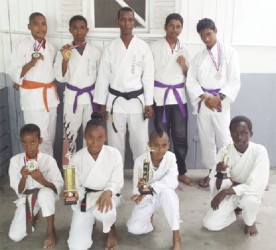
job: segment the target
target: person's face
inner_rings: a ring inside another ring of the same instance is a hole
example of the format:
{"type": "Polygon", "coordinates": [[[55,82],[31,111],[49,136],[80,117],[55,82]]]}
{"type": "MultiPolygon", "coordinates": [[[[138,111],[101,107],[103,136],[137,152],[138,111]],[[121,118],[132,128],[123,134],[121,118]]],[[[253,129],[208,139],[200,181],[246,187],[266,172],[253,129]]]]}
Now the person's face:
{"type": "Polygon", "coordinates": [[[89,152],[93,157],[97,157],[101,150],[103,146],[107,139],[106,130],[101,126],[94,126],[89,129],[89,130],[85,132],[84,137],[86,141],[87,147],[89,152]]]}
{"type": "Polygon", "coordinates": [[[127,35],[132,35],[132,31],[134,27],[135,24],[134,13],[130,11],[122,11],[121,10],[119,20],[118,18],[117,23],[120,29],[122,35],[126,36],[127,35]]]}
{"type": "Polygon", "coordinates": [[[28,157],[28,158],[33,159],[35,159],[39,151],[39,146],[42,142],[42,138],[39,138],[37,134],[38,133],[32,132],[34,133],[26,133],[21,136],[21,143],[24,150],[28,157]]]}
{"type": "Polygon", "coordinates": [[[240,122],[238,123],[234,123],[231,127],[231,136],[234,143],[235,147],[239,152],[244,153],[246,150],[248,146],[249,141],[253,133],[249,129],[246,122],[240,122]]]}
{"type": "Polygon", "coordinates": [[[89,30],[86,25],[86,23],[82,20],[77,20],[73,22],[72,23],[69,29],[69,30],[73,37],[75,42],[84,42],[87,34],[89,30]]]}
{"type": "Polygon", "coordinates": [[[208,28],[201,30],[199,33],[199,34],[201,38],[201,39],[205,45],[206,45],[208,49],[210,49],[214,46],[217,41],[216,34],[217,34],[217,30],[216,29],[214,30],[208,28]]]}
{"type": "Polygon", "coordinates": [[[163,157],[169,148],[170,145],[169,140],[166,135],[163,135],[162,138],[157,137],[151,141],[149,142],[149,146],[151,150],[154,150],[151,153],[152,160],[161,161],[163,157]]]}
{"type": "Polygon", "coordinates": [[[28,25],[28,29],[32,32],[31,33],[35,40],[40,41],[44,39],[47,33],[47,24],[46,20],[44,16],[35,16],[32,20],[28,25]]]}
{"type": "Polygon", "coordinates": [[[176,40],[182,31],[183,27],[180,21],[178,20],[177,20],[174,19],[170,20],[168,24],[164,26],[164,28],[166,32],[166,37],[167,37],[173,40],[176,40]]]}

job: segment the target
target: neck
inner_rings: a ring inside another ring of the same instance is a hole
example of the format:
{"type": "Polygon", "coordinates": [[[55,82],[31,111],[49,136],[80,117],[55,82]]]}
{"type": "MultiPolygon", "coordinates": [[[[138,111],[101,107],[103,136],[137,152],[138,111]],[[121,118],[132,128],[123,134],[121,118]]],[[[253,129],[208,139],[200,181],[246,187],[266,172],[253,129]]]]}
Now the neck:
{"type": "Polygon", "coordinates": [[[211,50],[216,44],[217,42],[216,40],[215,43],[213,45],[209,46],[207,46],[207,49],[211,50]]]}
{"type": "Polygon", "coordinates": [[[171,38],[167,36],[166,35],[166,39],[170,46],[175,46],[176,42],[177,44],[178,39],[176,38],[171,38]]]}
{"type": "Polygon", "coordinates": [[[82,45],[84,42],[85,44],[85,40],[80,41],[76,40],[74,40],[73,43],[75,45],[82,45]]]}
{"type": "Polygon", "coordinates": [[[133,37],[133,35],[131,34],[125,35],[121,34],[121,36],[120,36],[125,45],[128,46],[131,41],[133,37]]]}

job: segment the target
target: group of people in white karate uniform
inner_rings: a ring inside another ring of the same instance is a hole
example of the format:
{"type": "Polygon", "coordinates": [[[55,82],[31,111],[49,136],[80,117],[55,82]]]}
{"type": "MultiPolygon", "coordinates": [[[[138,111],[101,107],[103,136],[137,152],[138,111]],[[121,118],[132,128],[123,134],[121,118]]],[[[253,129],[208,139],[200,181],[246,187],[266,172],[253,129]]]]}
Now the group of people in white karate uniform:
{"type": "MultiPolygon", "coordinates": [[[[44,248],[52,248],[57,244],[54,223],[55,203],[63,187],[63,180],[56,163],[52,156],[56,125],[56,112],[59,102],[54,79],[66,83],[64,98],[64,139],[68,144],[68,148],[63,147],[63,155],[68,151],[75,154],[69,163],[76,167],[76,186],[77,190],[74,194],[78,204],[72,205],[73,213],[68,242],[69,249],[89,249],[92,244],[93,225],[97,219],[103,223],[103,232],[107,234],[105,249],[113,249],[118,244],[115,222],[124,182],[123,173],[126,131],[129,130],[129,140],[135,163],[133,171],[133,197],[134,206],[131,216],[127,222],[128,231],[133,234],[145,234],[153,231],[152,216],[157,209],[162,209],[173,233],[173,250],[182,249],[179,227],[179,200],[175,190],[180,182],[190,185],[195,184],[186,174],[185,158],[187,153],[187,127],[188,117],[186,92],[188,92],[197,120],[203,162],[211,172],[198,183],[203,188],[210,186],[213,196],[210,208],[203,220],[204,226],[210,230],[220,230],[235,221],[237,213],[241,211],[245,224],[246,233],[253,236],[258,233],[255,222],[269,175],[269,162],[266,149],[262,146],[248,141],[252,135],[252,123],[245,115],[236,117],[230,121],[230,106],[235,100],[240,88],[240,76],[238,60],[235,50],[217,39],[217,30],[214,22],[206,17],[197,23],[197,31],[206,47],[191,60],[187,49],[178,38],[183,28],[183,18],[177,12],[167,16],[164,27],[166,33],[165,37],[149,45],[132,33],[135,23],[134,11],[130,8],[124,7],[118,11],[117,23],[120,29],[120,37],[112,41],[102,51],[87,42],[86,37],[88,30],[86,18],[79,15],[72,17],[69,23],[69,30],[73,37],[73,43],[64,45],[56,55],[55,49],[45,38],[47,31],[47,23],[44,15],[37,12],[30,14],[28,27],[32,35],[20,42],[13,52],[11,62],[10,73],[15,89],[20,90],[21,105],[24,115],[25,126],[21,129],[20,138],[25,152],[12,157],[9,170],[11,185],[18,196],[16,213],[11,225],[9,235],[14,241],[19,241],[32,232],[38,211],[41,207],[43,217],[47,217],[47,236],[43,243],[44,248]],[[146,158],[150,158],[147,183],[141,186],[141,176],[146,158]],[[84,148],[77,152],[76,139],[81,125],[83,125],[84,148]],[[155,130],[149,134],[148,129],[149,118],[153,118],[155,130]],[[170,152],[170,140],[173,144],[174,153],[170,152]],[[148,144],[150,150],[145,153],[148,144]]],[[[65,192],[64,198],[70,197],[71,193],[65,192]]]]}

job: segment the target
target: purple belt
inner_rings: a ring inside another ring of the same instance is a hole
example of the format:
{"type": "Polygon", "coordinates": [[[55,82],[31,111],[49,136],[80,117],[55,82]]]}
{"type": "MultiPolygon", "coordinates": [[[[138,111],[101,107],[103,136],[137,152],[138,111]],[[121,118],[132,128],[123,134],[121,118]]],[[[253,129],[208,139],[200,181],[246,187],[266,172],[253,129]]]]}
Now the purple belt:
{"type": "Polygon", "coordinates": [[[177,90],[178,88],[182,88],[185,87],[184,83],[182,83],[174,85],[170,85],[162,83],[158,81],[155,81],[154,84],[155,87],[164,88],[166,88],[163,100],[163,117],[162,119],[163,123],[166,123],[166,114],[165,109],[166,101],[168,94],[170,90],[173,90],[173,92],[183,117],[184,119],[187,115],[186,110],[179,94],[177,90]]]}
{"type": "MultiPolygon", "coordinates": [[[[213,95],[214,96],[216,96],[219,92],[221,89],[208,89],[201,87],[203,91],[213,95]]],[[[199,113],[201,106],[202,101],[201,99],[198,103],[198,113],[199,113]]],[[[220,112],[221,112],[221,110],[217,111],[220,112]]]]}
{"type": "Polygon", "coordinates": [[[95,84],[92,85],[81,89],[75,86],[71,85],[67,83],[67,88],[70,90],[75,91],[77,92],[75,98],[73,106],[73,113],[75,113],[77,108],[77,101],[79,96],[85,93],[89,93],[88,94],[90,97],[91,105],[94,111],[96,110],[96,106],[93,102],[93,97],[92,93],[91,93],[94,88],[95,88],[95,84]]]}

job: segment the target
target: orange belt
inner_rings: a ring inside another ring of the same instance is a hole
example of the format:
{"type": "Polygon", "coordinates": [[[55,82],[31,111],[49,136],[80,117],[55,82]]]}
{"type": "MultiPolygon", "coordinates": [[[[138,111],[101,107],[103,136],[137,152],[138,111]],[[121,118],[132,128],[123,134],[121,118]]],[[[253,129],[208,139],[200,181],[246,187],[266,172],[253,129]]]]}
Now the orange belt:
{"type": "Polygon", "coordinates": [[[36,82],[27,80],[23,80],[21,87],[25,89],[32,89],[43,88],[43,98],[45,107],[48,113],[49,111],[47,97],[47,89],[53,87],[55,88],[56,94],[57,96],[57,88],[55,83],[54,82],[48,83],[45,84],[45,83],[36,82]]]}

